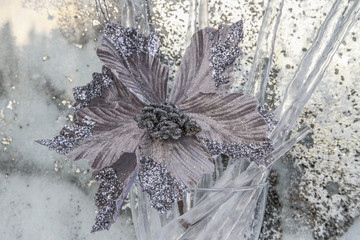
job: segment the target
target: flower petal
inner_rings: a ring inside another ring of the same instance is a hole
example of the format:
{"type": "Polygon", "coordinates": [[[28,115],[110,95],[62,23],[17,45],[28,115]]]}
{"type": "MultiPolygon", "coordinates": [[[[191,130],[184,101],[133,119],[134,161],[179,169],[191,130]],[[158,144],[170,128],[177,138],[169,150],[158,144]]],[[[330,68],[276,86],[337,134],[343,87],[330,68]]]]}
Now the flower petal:
{"type": "Polygon", "coordinates": [[[97,124],[94,128],[94,135],[98,131],[108,131],[117,127],[121,127],[124,123],[127,124],[131,122],[135,124],[134,116],[139,113],[145,104],[138,99],[134,94],[130,92],[122,82],[114,76],[110,70],[107,70],[107,75],[103,74],[103,77],[107,78],[113,83],[105,88],[102,88],[99,94],[95,95],[86,102],[86,106],[82,106],[82,108],[78,108],[74,115],[74,122],[76,123],[81,122],[84,117],[87,116],[97,124]]]}
{"type": "Polygon", "coordinates": [[[241,52],[239,44],[243,37],[242,22],[240,21],[230,26],[222,25],[219,29],[209,28],[202,29],[193,35],[191,42],[184,55],[169,96],[169,101],[175,104],[179,104],[184,100],[195,95],[198,92],[213,92],[224,93],[229,87],[234,78],[231,76],[233,69],[233,64],[241,52]],[[228,83],[225,87],[219,87],[220,85],[228,83]]]}
{"type": "Polygon", "coordinates": [[[136,148],[141,140],[144,138],[145,134],[144,130],[140,129],[134,124],[130,124],[124,124],[120,127],[114,129],[110,131],[104,131],[103,133],[92,136],[82,141],[80,146],[72,150],[69,155],[69,159],[76,161],[82,159],[87,159],[92,169],[100,169],[109,166],[119,159],[121,155],[125,152],[135,152],[136,148]]]}
{"type": "Polygon", "coordinates": [[[94,74],[99,77],[94,79],[91,83],[83,87],[78,87],[75,91],[74,97],[77,101],[74,106],[75,110],[74,119],[75,126],[67,126],[61,131],[60,135],[48,140],[40,140],[36,142],[47,146],[51,149],[63,154],[68,155],[70,159],[77,160],[83,158],[89,160],[92,168],[98,169],[108,166],[118,159],[123,152],[134,152],[138,144],[145,134],[144,130],[138,129],[134,116],[141,111],[145,104],[139,100],[136,96],[127,89],[125,85],[116,78],[108,68],[103,68],[103,74],[94,74]],[[110,83],[104,85],[106,82],[110,83]]]}
{"type": "Polygon", "coordinates": [[[180,109],[199,124],[202,129],[202,131],[196,136],[222,142],[239,142],[250,143],[267,141],[266,133],[268,126],[257,110],[258,103],[255,97],[238,93],[233,93],[222,96],[215,93],[199,93],[195,96],[186,100],[181,104],[179,106],[180,109]]]}
{"type": "Polygon", "coordinates": [[[209,154],[205,152],[205,151],[199,142],[195,137],[183,137],[178,140],[160,140],[149,138],[145,139],[139,146],[139,155],[145,157],[149,157],[155,161],[166,165],[171,176],[176,178],[181,183],[188,187],[193,188],[198,184],[203,174],[208,173],[212,174],[214,170],[214,164],[209,154]]]}
{"type": "Polygon", "coordinates": [[[113,165],[104,168],[94,173],[94,179],[98,181],[100,185],[94,197],[95,204],[98,208],[98,213],[96,217],[95,223],[92,228],[91,232],[107,229],[116,221],[122,204],[130,189],[136,177],[138,170],[135,153],[124,153],[113,165]]]}
{"type": "MultiPolygon", "coordinates": [[[[122,191],[120,195],[116,201],[116,205],[119,212],[124,200],[130,191],[131,187],[135,180],[138,173],[139,168],[137,163],[137,159],[135,153],[130,153],[126,152],[111,166],[114,170],[118,178],[122,185],[122,191]]],[[[116,221],[117,216],[116,214],[115,219],[116,221]]]]}
{"type": "Polygon", "coordinates": [[[134,128],[138,128],[134,116],[140,112],[140,108],[124,101],[124,102],[119,101],[115,102],[103,104],[97,102],[95,106],[84,108],[79,110],[75,113],[76,121],[85,117],[89,118],[96,123],[93,129],[93,134],[101,133],[106,131],[110,131],[116,128],[123,128],[125,124],[127,127],[134,128]]]}
{"type": "Polygon", "coordinates": [[[134,120],[134,116],[139,113],[145,104],[139,100],[136,96],[127,89],[125,85],[109,72],[113,83],[102,91],[101,95],[88,100],[87,107],[79,108],[74,115],[74,122],[80,124],[84,119],[90,119],[96,124],[92,129],[92,136],[81,142],[78,147],[71,151],[68,157],[73,160],[85,159],[89,160],[91,168],[100,169],[110,165],[114,162],[125,152],[134,152],[138,144],[145,135],[145,131],[138,128],[136,121],[134,120]]]}
{"type": "MultiPolygon", "coordinates": [[[[79,108],[83,108],[87,106],[93,106],[97,103],[106,104],[116,101],[125,101],[141,108],[145,105],[123,84],[109,68],[103,66],[102,74],[96,73],[93,74],[93,79],[90,83],[85,86],[80,87],[76,87],[73,89],[74,97],[77,102],[82,101],[87,101],[86,106],[78,107],[79,108]]],[[[73,106],[76,107],[76,102],[73,106]]]]}
{"type": "Polygon", "coordinates": [[[162,66],[158,58],[159,53],[158,44],[156,36],[152,35],[146,38],[138,30],[131,28],[125,28],[109,22],[105,29],[102,44],[98,47],[97,52],[98,57],[104,62],[106,66],[116,71],[120,80],[132,91],[136,94],[140,95],[149,102],[160,103],[164,102],[166,97],[168,74],[168,67],[162,66]]]}
{"type": "Polygon", "coordinates": [[[103,90],[101,95],[90,100],[87,107],[81,108],[76,111],[74,115],[74,122],[77,123],[82,121],[86,116],[96,123],[93,129],[93,135],[107,131],[110,131],[116,128],[132,128],[130,129],[137,128],[137,124],[133,117],[146,105],[138,99],[134,94],[129,91],[123,83],[118,80],[115,76],[111,75],[112,77],[113,84],[103,90]]]}

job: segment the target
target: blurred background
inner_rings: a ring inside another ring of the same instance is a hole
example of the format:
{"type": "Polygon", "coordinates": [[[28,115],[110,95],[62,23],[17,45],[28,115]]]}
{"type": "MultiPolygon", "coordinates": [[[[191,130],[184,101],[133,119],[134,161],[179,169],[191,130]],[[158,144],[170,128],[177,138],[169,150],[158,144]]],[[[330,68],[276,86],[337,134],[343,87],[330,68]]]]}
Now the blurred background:
{"type": "MultiPolygon", "coordinates": [[[[71,162],[33,141],[56,136],[64,124],[71,124],[73,118],[71,108],[73,102],[72,88],[89,82],[93,72],[100,72],[102,64],[94,51],[99,44],[103,24],[97,13],[94,0],[0,0],[0,166],[0,239],[8,240],[17,239],[135,239],[129,204],[125,203],[121,217],[111,230],[91,234],[90,230],[96,215],[93,196],[98,186],[92,179],[86,161],[71,162]]],[[[295,146],[287,155],[277,162],[271,175],[268,202],[261,239],[330,239],[355,240],[360,239],[360,222],[357,218],[360,214],[360,108],[359,104],[360,78],[360,20],[350,31],[332,60],[323,79],[298,120],[297,127],[310,126],[313,131],[305,140],[295,146]]],[[[326,17],[334,1],[289,0],[284,3],[281,20],[277,33],[273,65],[267,91],[266,108],[273,110],[278,106],[287,85],[293,76],[301,59],[311,44],[317,31],[326,17]]],[[[211,27],[243,20],[244,24],[243,56],[238,60],[235,74],[237,81],[233,87],[234,91],[241,91],[248,77],[267,0],[247,1],[209,0],[209,18],[211,27]]],[[[172,78],[186,46],[190,1],[160,0],[147,0],[147,12],[151,31],[158,35],[162,46],[162,62],[170,66],[172,78]]],[[[121,22],[122,0],[107,0],[110,17],[114,22],[121,22]]]]}

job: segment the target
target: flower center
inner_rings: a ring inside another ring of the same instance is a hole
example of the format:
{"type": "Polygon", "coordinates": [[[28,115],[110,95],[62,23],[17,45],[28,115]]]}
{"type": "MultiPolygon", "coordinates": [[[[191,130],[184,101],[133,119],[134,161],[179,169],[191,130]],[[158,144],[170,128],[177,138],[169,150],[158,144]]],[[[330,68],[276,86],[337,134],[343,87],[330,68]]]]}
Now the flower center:
{"type": "Polygon", "coordinates": [[[173,104],[169,102],[167,102],[160,104],[155,104],[153,103],[149,105],[144,107],[139,114],[134,117],[135,121],[138,123],[138,127],[142,129],[146,128],[150,136],[154,138],[167,139],[170,137],[174,139],[179,139],[183,135],[188,136],[192,136],[201,131],[200,127],[196,121],[190,119],[189,117],[173,104]]]}

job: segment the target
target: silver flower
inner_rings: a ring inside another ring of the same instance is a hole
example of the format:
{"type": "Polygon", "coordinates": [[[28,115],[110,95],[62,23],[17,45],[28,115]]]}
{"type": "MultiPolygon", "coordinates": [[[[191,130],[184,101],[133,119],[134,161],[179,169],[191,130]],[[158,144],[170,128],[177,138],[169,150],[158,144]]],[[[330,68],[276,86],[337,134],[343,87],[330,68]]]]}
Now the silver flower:
{"type": "Polygon", "coordinates": [[[262,160],[272,149],[271,141],[266,137],[268,126],[264,111],[259,111],[258,101],[253,96],[237,93],[225,94],[233,79],[232,74],[234,62],[241,52],[239,46],[243,36],[241,21],[229,26],[223,25],[218,29],[206,28],[195,33],[184,55],[170,92],[167,96],[168,68],[160,64],[159,55],[159,44],[155,35],[143,36],[137,29],[125,28],[109,22],[104,31],[103,41],[97,50],[97,55],[105,64],[101,74],[97,73],[93,74],[93,81],[86,86],[75,88],[73,92],[76,102],[73,107],[75,127],[65,129],[75,129],[73,134],[62,134],[52,139],[38,142],[67,155],[71,160],[87,159],[94,170],[95,178],[101,183],[95,199],[99,211],[92,231],[107,229],[116,219],[121,205],[137,175],[140,183],[149,196],[151,205],[161,213],[170,209],[172,203],[181,200],[186,188],[195,188],[204,173],[213,173],[214,165],[211,155],[224,154],[234,158],[245,157],[259,164],[265,164],[262,160]],[[77,133],[91,130],[91,134],[82,134],[77,138],[77,133]],[[88,125],[89,121],[96,124],[88,125]]]}

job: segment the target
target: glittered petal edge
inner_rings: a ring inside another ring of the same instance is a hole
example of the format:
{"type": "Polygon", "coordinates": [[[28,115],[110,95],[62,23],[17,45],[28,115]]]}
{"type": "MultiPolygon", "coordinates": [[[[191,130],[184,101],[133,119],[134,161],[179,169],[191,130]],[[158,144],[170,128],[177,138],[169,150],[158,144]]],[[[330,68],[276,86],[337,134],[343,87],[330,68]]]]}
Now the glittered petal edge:
{"type": "Polygon", "coordinates": [[[180,182],[175,178],[171,176],[165,164],[158,163],[149,157],[140,157],[140,164],[138,177],[140,185],[147,194],[149,198],[150,205],[160,213],[164,213],[172,209],[172,204],[183,199],[186,189],[185,185],[180,182]]]}
{"type": "Polygon", "coordinates": [[[257,110],[259,113],[263,118],[268,125],[268,130],[266,131],[270,134],[275,128],[279,121],[280,120],[276,118],[274,113],[272,111],[268,110],[267,110],[262,106],[258,106],[257,110]]]}
{"type": "Polygon", "coordinates": [[[89,105],[90,101],[101,96],[106,88],[110,87],[114,82],[114,77],[110,69],[103,66],[102,71],[102,73],[93,73],[92,78],[93,78],[91,82],[84,86],[80,86],[73,88],[73,95],[76,102],[73,104],[72,108],[74,112],[89,105]]]}
{"type": "Polygon", "coordinates": [[[208,152],[213,155],[218,155],[222,154],[235,159],[245,158],[249,160],[249,162],[254,162],[257,166],[261,166],[266,167],[271,164],[268,157],[274,149],[272,145],[271,141],[267,141],[252,143],[243,143],[239,142],[235,143],[231,142],[230,143],[213,141],[214,140],[204,138],[200,138],[203,146],[207,148],[208,152]]]}
{"type": "Polygon", "coordinates": [[[201,30],[197,32],[192,36],[190,45],[186,50],[181,62],[178,72],[175,78],[173,86],[169,96],[169,101],[178,104],[199,92],[216,92],[222,94],[226,92],[233,81],[232,71],[235,60],[239,57],[241,52],[239,44],[243,37],[242,22],[240,21],[230,26],[226,25],[221,25],[219,29],[207,28],[201,30]]]}
{"type": "Polygon", "coordinates": [[[78,123],[70,126],[65,125],[58,135],[50,139],[46,139],[36,140],[35,142],[48,147],[49,150],[53,150],[60,154],[67,155],[75,148],[76,148],[86,139],[93,135],[93,129],[96,123],[87,117],[87,116],[83,118],[78,123]]]}
{"type": "Polygon", "coordinates": [[[117,220],[123,201],[128,194],[133,183],[134,183],[138,170],[136,157],[134,153],[124,153],[113,165],[104,168],[94,173],[94,179],[98,181],[100,185],[94,197],[95,203],[98,209],[94,224],[91,230],[93,232],[109,229],[112,224],[117,220]]]}

